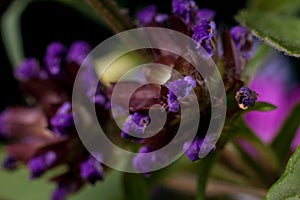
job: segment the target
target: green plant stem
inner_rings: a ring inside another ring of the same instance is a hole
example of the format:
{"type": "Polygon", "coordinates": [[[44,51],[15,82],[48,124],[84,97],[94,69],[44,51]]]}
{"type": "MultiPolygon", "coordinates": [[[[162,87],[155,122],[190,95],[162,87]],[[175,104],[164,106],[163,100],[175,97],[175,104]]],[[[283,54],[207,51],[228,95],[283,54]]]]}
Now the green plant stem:
{"type": "Polygon", "coordinates": [[[218,157],[219,151],[213,151],[199,162],[199,166],[198,181],[198,186],[196,199],[199,200],[205,200],[206,188],[210,173],[212,169],[212,167],[217,157],[218,157]]]}
{"type": "Polygon", "coordinates": [[[116,33],[131,29],[135,27],[130,21],[130,20],[129,16],[121,12],[121,10],[113,1],[109,0],[86,0],[86,2],[90,4],[105,23],[116,33]]]}

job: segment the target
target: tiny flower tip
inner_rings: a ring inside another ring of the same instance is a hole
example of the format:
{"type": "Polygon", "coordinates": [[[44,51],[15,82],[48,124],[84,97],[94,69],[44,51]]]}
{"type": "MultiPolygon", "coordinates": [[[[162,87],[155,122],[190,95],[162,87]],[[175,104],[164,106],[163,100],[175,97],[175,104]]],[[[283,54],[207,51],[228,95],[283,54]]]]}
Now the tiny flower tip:
{"type": "Polygon", "coordinates": [[[256,99],[257,101],[258,94],[254,91],[248,88],[249,87],[242,86],[236,93],[235,98],[239,107],[240,108],[244,110],[248,109],[249,107],[253,107],[255,104],[256,99]]]}

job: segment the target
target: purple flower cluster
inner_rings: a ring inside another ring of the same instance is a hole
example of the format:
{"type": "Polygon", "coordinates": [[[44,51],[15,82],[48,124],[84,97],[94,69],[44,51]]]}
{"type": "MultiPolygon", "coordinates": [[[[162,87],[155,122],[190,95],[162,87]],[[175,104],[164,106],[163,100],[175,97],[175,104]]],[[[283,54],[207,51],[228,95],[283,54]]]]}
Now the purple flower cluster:
{"type": "MultiPolygon", "coordinates": [[[[2,137],[12,142],[7,145],[7,151],[8,155],[3,163],[3,167],[10,170],[16,169],[18,164],[26,164],[30,172],[30,178],[35,179],[42,176],[49,170],[58,166],[63,165],[68,166],[68,171],[50,179],[59,185],[51,197],[55,200],[61,200],[65,199],[69,193],[76,192],[86,183],[94,184],[98,181],[102,180],[104,171],[102,164],[90,155],[82,144],[76,132],[71,102],[72,88],[79,69],[91,50],[90,45],[83,41],[76,41],[68,48],[60,42],[51,43],[47,48],[43,63],[34,58],[27,58],[18,67],[15,72],[16,79],[20,82],[20,86],[25,95],[31,96],[35,101],[34,105],[25,105],[6,108],[0,115],[0,133],[2,137]],[[78,153],[74,157],[74,151],[78,153]]],[[[101,83],[98,80],[91,62],[86,62],[89,66],[83,68],[84,72],[81,76],[83,89],[90,88],[90,84],[94,84],[96,80],[101,87],[101,83]]],[[[98,110],[105,110],[106,99],[103,92],[99,86],[94,98],[86,89],[86,98],[95,103],[98,110]]]]}

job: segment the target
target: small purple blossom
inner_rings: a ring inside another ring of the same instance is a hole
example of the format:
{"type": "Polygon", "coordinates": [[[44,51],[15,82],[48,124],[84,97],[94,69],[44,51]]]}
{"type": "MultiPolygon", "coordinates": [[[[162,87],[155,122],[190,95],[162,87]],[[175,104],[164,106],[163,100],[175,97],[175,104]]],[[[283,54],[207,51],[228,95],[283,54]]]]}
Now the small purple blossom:
{"type": "Polygon", "coordinates": [[[215,31],[216,27],[214,21],[211,21],[203,19],[201,21],[200,19],[198,23],[194,28],[194,33],[192,36],[193,40],[197,42],[197,50],[200,46],[203,47],[205,49],[210,57],[212,56],[214,51],[213,38],[215,35],[215,31]]]}
{"type": "Polygon", "coordinates": [[[15,170],[17,167],[17,160],[14,158],[10,156],[8,156],[3,162],[2,164],[3,168],[7,169],[8,170],[15,170]]]}
{"type": "Polygon", "coordinates": [[[252,50],[253,44],[253,38],[251,33],[250,30],[245,27],[241,26],[236,26],[232,28],[230,32],[234,42],[237,48],[245,59],[249,59],[252,57],[253,53],[253,48],[252,50]]]}
{"type": "Polygon", "coordinates": [[[58,42],[52,42],[47,48],[44,60],[47,71],[52,75],[57,75],[61,72],[61,68],[66,54],[67,53],[67,49],[62,43],[58,42]]]}
{"type": "Polygon", "coordinates": [[[89,156],[88,159],[81,163],[80,168],[81,173],[81,177],[90,183],[94,185],[97,180],[102,180],[103,178],[103,168],[100,162],[93,157],[94,156],[89,156]]]}
{"type": "Polygon", "coordinates": [[[63,136],[65,135],[74,128],[74,123],[73,116],[71,110],[71,103],[69,102],[65,102],[58,110],[55,116],[51,118],[50,123],[52,127],[53,131],[61,136],[63,136]]]}
{"type": "Polygon", "coordinates": [[[194,1],[192,0],[173,0],[172,3],[172,10],[174,14],[175,15],[182,18],[188,25],[192,25],[196,23],[197,21],[197,15],[198,7],[194,1]]]}
{"type": "Polygon", "coordinates": [[[133,163],[133,167],[140,172],[141,172],[146,176],[150,176],[150,172],[154,165],[156,160],[156,156],[153,154],[146,154],[152,151],[148,148],[149,147],[144,146],[139,149],[139,153],[135,158],[134,156],[133,163]]]}
{"type": "Polygon", "coordinates": [[[209,20],[207,21],[213,20],[214,16],[215,16],[215,12],[213,10],[209,9],[199,9],[197,12],[197,16],[199,20],[209,20]]]}
{"type": "Polygon", "coordinates": [[[196,82],[192,77],[188,76],[187,76],[183,78],[185,79],[180,79],[175,81],[169,82],[167,86],[169,90],[169,92],[167,96],[168,97],[167,102],[168,102],[169,110],[172,112],[177,112],[179,109],[179,100],[189,95],[190,91],[195,87],[196,87],[196,82]]]}
{"type": "Polygon", "coordinates": [[[236,92],[236,94],[235,98],[238,104],[241,109],[247,109],[248,107],[252,107],[254,106],[258,96],[256,92],[252,90],[247,87],[243,86],[236,92]]]}
{"type": "Polygon", "coordinates": [[[48,169],[53,166],[53,165],[57,160],[57,156],[55,152],[54,151],[50,151],[43,154],[42,154],[32,158],[28,163],[28,168],[30,169],[31,173],[31,178],[35,178],[39,177],[48,169]]]}
{"type": "Polygon", "coordinates": [[[34,58],[27,58],[18,66],[15,72],[15,77],[20,81],[25,81],[32,78],[39,77],[40,73],[40,68],[38,60],[34,58]]]}
{"type": "Polygon", "coordinates": [[[121,134],[122,137],[128,139],[133,139],[134,137],[130,135],[144,135],[146,127],[150,123],[150,119],[149,116],[141,113],[136,112],[136,113],[129,115],[129,116],[123,125],[122,131],[121,134]]]}
{"type": "Polygon", "coordinates": [[[189,159],[194,162],[195,161],[199,159],[199,153],[201,146],[203,142],[203,140],[197,137],[196,137],[193,142],[186,142],[183,147],[184,152],[189,159]]]}
{"type": "Polygon", "coordinates": [[[52,200],[66,200],[67,196],[71,193],[75,192],[78,188],[77,184],[72,182],[63,183],[65,182],[61,183],[60,182],[58,186],[55,190],[52,195],[52,200]]]}
{"type": "Polygon", "coordinates": [[[81,65],[91,50],[91,46],[87,43],[84,41],[79,41],[72,43],[72,44],[70,48],[66,57],[67,61],[69,62],[73,62],[77,64],[77,65],[81,65]]]}
{"type": "Polygon", "coordinates": [[[154,18],[156,14],[157,8],[157,6],[155,5],[150,5],[146,7],[137,13],[137,18],[139,22],[142,26],[144,26],[151,22],[154,18]]]}

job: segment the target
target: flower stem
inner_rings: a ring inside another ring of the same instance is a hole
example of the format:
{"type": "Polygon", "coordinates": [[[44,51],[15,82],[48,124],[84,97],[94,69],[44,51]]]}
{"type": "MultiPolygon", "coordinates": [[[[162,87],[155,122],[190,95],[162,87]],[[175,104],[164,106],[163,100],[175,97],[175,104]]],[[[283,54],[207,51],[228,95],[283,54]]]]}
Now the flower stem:
{"type": "Polygon", "coordinates": [[[199,200],[204,200],[207,198],[205,197],[206,191],[206,187],[212,167],[219,153],[218,151],[214,151],[212,152],[204,158],[200,160],[199,165],[198,182],[198,186],[196,199],[199,200]]]}
{"type": "Polygon", "coordinates": [[[116,33],[117,33],[134,28],[134,26],[131,22],[129,16],[122,12],[121,11],[121,10],[114,1],[108,0],[86,0],[95,10],[97,13],[110,28],[116,33]]]}

